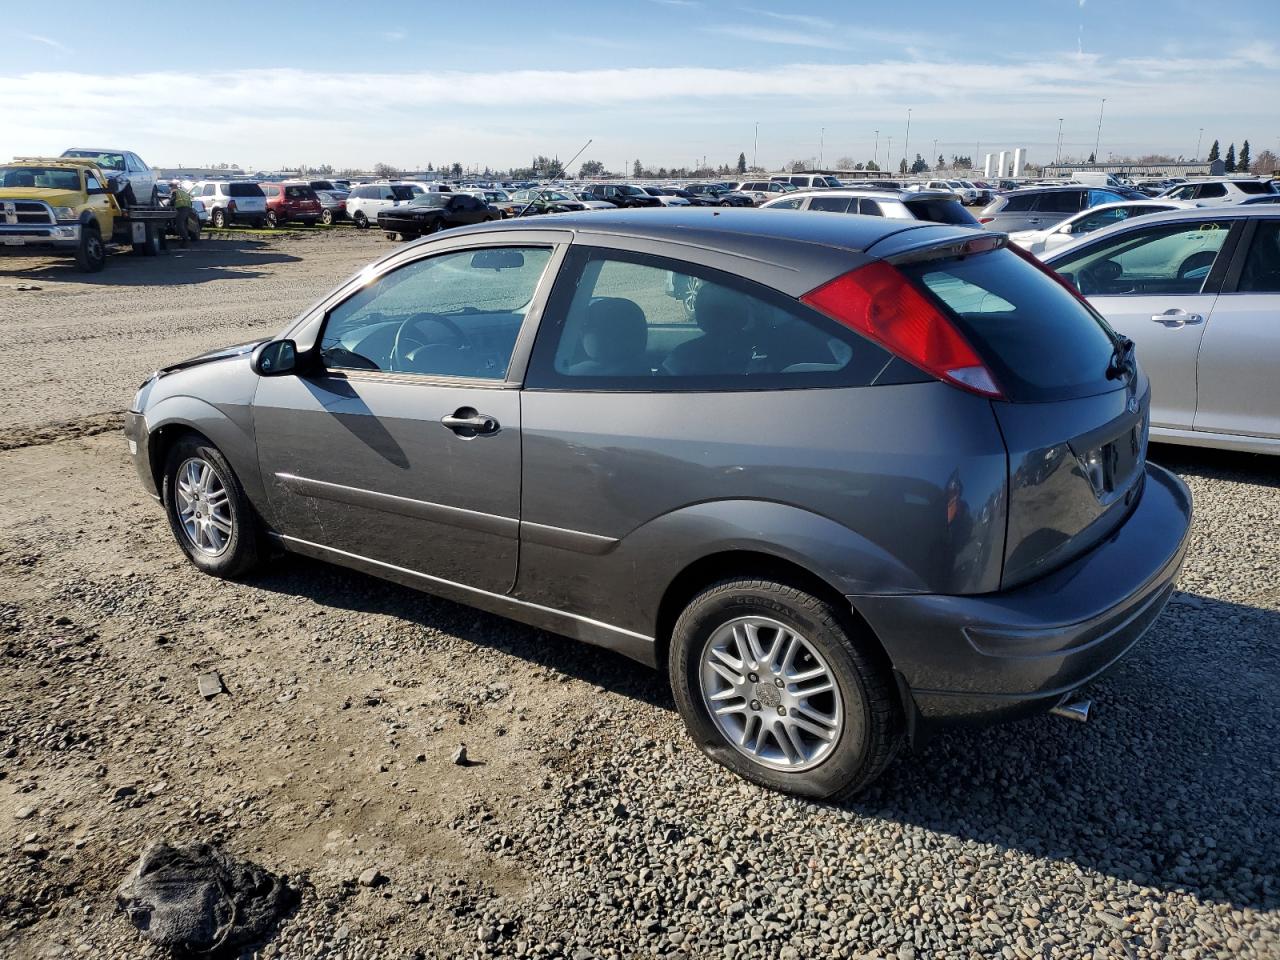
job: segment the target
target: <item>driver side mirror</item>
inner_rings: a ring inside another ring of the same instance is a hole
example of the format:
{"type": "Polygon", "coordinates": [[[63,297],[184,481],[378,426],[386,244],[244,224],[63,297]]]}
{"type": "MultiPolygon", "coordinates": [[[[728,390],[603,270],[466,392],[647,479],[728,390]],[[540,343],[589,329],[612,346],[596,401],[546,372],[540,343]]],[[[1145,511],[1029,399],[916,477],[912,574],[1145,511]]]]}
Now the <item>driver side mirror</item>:
{"type": "Polygon", "coordinates": [[[294,373],[298,366],[298,356],[295,341],[286,339],[266,343],[255,349],[251,359],[251,369],[260,376],[280,376],[294,373]]]}

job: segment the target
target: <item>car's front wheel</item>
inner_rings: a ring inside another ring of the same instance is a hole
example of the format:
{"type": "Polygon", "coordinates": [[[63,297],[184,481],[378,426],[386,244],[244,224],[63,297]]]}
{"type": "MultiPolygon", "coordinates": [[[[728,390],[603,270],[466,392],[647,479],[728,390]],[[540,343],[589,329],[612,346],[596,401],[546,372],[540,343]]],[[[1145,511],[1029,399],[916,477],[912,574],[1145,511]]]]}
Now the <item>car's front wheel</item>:
{"type": "Polygon", "coordinates": [[[180,439],[168,453],[163,481],[162,497],[171,528],[180,547],[194,565],[206,573],[225,578],[239,577],[258,564],[263,554],[259,521],[237,477],[221,452],[203,437],[189,435],[180,439]]]}
{"type": "Polygon", "coordinates": [[[900,740],[901,723],[889,676],[849,618],[827,601],[787,583],[768,580],[736,579],[719,582],[697,594],[678,618],[671,641],[669,672],[677,706],[693,739],[708,756],[753,782],[791,794],[820,798],[851,796],[874,780],[892,759],[900,740]]]}

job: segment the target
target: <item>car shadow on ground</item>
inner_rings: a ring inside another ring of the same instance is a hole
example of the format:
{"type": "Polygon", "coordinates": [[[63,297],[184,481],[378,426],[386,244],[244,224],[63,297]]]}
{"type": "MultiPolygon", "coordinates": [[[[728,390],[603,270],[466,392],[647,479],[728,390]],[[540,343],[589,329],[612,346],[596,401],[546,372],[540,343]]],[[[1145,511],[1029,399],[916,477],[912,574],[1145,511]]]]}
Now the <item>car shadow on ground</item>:
{"type": "Polygon", "coordinates": [[[1179,474],[1208,478],[1280,487],[1280,456],[1166,444],[1152,443],[1148,456],[1151,461],[1179,474]]]}
{"type": "MultiPolygon", "coordinates": [[[[992,848],[979,859],[998,860],[1006,849],[1065,862],[1142,886],[1185,890],[1201,899],[1266,910],[1280,905],[1274,865],[1280,862],[1280,765],[1274,745],[1280,732],[1273,692],[1280,677],[1276,644],[1259,638],[1280,637],[1280,613],[1180,593],[1143,642],[1108,676],[1086,691],[1099,705],[1088,724],[1047,716],[989,728],[943,730],[916,752],[906,752],[869,791],[835,808],[914,826],[992,848]],[[1179,655],[1187,644],[1197,655],[1179,655]]],[[[370,576],[293,556],[251,581],[266,590],[309,597],[319,604],[400,618],[522,659],[663,710],[675,709],[665,676],[617,655],[370,576]]],[[[976,856],[972,846],[957,847],[957,855],[976,856]]],[[[821,803],[812,809],[819,819],[831,808],[821,803]]]]}
{"type": "Polygon", "coordinates": [[[280,252],[267,241],[232,236],[225,238],[203,238],[184,248],[171,238],[166,250],[155,257],[138,256],[125,248],[115,248],[102,271],[95,273],[80,273],[71,257],[45,258],[25,257],[17,261],[0,258],[0,273],[15,280],[38,283],[43,280],[99,286],[167,286],[202,283],[222,279],[249,280],[266,276],[252,267],[299,261],[300,257],[280,252]]]}

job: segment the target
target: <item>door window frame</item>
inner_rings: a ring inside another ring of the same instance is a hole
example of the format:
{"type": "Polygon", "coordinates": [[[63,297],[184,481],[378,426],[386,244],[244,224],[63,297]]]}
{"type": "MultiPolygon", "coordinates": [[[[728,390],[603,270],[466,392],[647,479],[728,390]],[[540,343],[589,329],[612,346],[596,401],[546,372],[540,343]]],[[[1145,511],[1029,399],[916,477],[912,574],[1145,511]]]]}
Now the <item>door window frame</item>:
{"type": "MultiPolygon", "coordinates": [[[[1151,223],[1135,222],[1133,228],[1101,239],[1084,242],[1078,246],[1072,245],[1072,258],[1084,259],[1091,255],[1104,244],[1119,241],[1121,246],[1133,234],[1161,230],[1178,223],[1193,223],[1201,219],[1209,220],[1222,219],[1230,223],[1226,237],[1210,272],[1201,288],[1194,292],[1159,292],[1160,297],[1200,296],[1224,293],[1224,284],[1229,271],[1236,263],[1246,219],[1237,217],[1215,218],[1210,214],[1202,218],[1189,218],[1184,221],[1167,221],[1151,223]]],[[[1144,292],[1136,294],[1093,294],[1093,298],[1105,297],[1117,298],[1153,296],[1157,294],[1144,292]]],[[[1049,265],[1055,272],[1059,272],[1058,264],[1049,265]]],[[[1129,218],[1136,221],[1143,218],[1129,218]]]]}
{"type": "Polygon", "coordinates": [[[371,380],[439,386],[443,385],[495,389],[519,389],[523,384],[536,333],[572,238],[572,234],[554,230],[521,230],[486,233],[482,239],[474,236],[446,237],[427,246],[396,253],[365,268],[317,304],[280,337],[296,341],[298,356],[310,356],[314,364],[310,372],[301,375],[350,380],[371,380]],[[325,367],[318,362],[318,348],[331,312],[363,289],[390,273],[422,260],[450,254],[513,246],[549,248],[551,254],[537,285],[514,345],[504,380],[419,373],[325,367]]]}

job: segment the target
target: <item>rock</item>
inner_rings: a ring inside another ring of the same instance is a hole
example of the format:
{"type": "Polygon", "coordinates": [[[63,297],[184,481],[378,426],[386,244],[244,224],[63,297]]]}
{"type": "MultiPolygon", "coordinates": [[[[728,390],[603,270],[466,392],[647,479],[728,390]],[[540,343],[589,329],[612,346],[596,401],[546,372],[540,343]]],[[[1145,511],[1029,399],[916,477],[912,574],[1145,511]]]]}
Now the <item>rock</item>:
{"type": "Polygon", "coordinates": [[[358,878],[358,882],[361,886],[369,888],[375,888],[383,885],[389,882],[389,878],[379,871],[377,868],[371,867],[362,872],[358,878]]]}
{"type": "Polygon", "coordinates": [[[21,848],[21,852],[26,856],[32,859],[39,860],[45,859],[48,855],[48,850],[36,842],[26,842],[21,848]]]}
{"type": "Polygon", "coordinates": [[[214,846],[201,843],[177,846],[159,841],[146,849],[117,892],[117,903],[144,938],[158,945],[177,950],[208,951],[264,941],[278,923],[297,903],[300,895],[287,881],[252,863],[236,861],[214,846]]]}
{"type": "Polygon", "coordinates": [[[23,806],[18,809],[15,814],[15,819],[21,821],[29,819],[34,816],[37,811],[35,807],[31,806],[23,806]]]}
{"type": "Polygon", "coordinates": [[[460,743],[451,756],[451,762],[456,765],[464,767],[470,765],[466,745],[460,743]]]}
{"type": "Polygon", "coordinates": [[[120,800],[128,798],[137,795],[137,790],[134,786],[126,785],[116,789],[113,794],[113,799],[120,800]]]}
{"type": "Polygon", "coordinates": [[[225,684],[220,674],[215,671],[198,675],[198,689],[201,696],[208,701],[219,695],[226,692],[225,684]]]}

